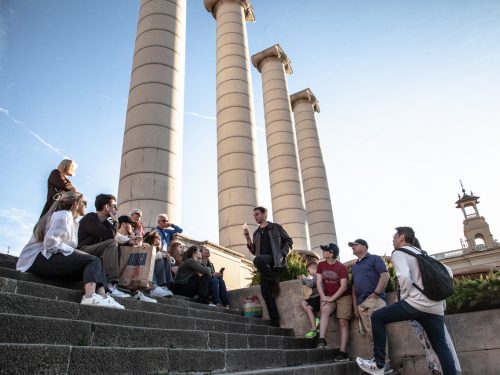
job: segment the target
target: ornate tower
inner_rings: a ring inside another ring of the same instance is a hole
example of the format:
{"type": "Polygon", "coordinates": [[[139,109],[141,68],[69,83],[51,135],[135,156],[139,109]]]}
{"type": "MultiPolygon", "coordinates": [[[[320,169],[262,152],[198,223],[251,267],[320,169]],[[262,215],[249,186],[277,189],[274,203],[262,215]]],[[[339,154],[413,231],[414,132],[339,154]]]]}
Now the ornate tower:
{"type": "Polygon", "coordinates": [[[471,190],[470,195],[466,193],[461,181],[460,182],[462,189],[462,196],[458,195],[459,199],[455,202],[457,205],[456,207],[461,209],[465,218],[463,222],[464,226],[464,233],[467,244],[463,245],[463,247],[468,249],[470,252],[483,250],[499,246],[495,242],[489,228],[489,226],[484,217],[480,216],[477,207],[480,197],[474,195],[471,190]]]}

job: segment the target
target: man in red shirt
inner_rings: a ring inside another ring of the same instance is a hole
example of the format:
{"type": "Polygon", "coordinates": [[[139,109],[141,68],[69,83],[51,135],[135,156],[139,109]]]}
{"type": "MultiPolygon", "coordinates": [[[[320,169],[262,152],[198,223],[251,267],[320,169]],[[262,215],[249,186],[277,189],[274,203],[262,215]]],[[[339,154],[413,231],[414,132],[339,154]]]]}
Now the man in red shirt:
{"type": "Polygon", "coordinates": [[[318,341],[317,348],[323,348],[327,346],[325,338],[330,321],[330,316],[334,311],[339,321],[340,337],[340,352],[335,356],[334,361],[348,361],[347,349],[349,334],[349,320],[352,319],[352,298],[348,290],[348,274],[346,266],[338,261],[339,249],[336,244],[331,243],[328,245],[320,246],[323,252],[324,261],[319,262],[317,269],[317,287],[321,300],[320,312],[321,316],[320,321],[320,337],[318,341]]]}

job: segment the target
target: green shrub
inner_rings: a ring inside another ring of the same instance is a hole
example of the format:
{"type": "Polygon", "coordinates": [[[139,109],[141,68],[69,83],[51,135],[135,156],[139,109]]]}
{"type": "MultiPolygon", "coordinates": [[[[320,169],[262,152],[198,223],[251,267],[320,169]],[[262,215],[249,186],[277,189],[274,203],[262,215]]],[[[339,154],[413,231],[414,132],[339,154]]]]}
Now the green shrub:
{"type": "MultiPolygon", "coordinates": [[[[284,281],[293,280],[297,278],[297,276],[304,275],[307,273],[306,268],[307,262],[297,252],[291,251],[287,257],[288,267],[279,269],[279,277],[280,281],[284,281]]],[[[260,273],[255,270],[252,273],[252,277],[251,282],[249,286],[260,285],[260,273]]]]}
{"type": "Polygon", "coordinates": [[[500,272],[496,273],[490,273],[485,276],[481,276],[476,279],[472,279],[465,277],[460,278],[455,280],[455,290],[453,295],[446,300],[446,314],[452,314],[500,308],[500,272]]]}

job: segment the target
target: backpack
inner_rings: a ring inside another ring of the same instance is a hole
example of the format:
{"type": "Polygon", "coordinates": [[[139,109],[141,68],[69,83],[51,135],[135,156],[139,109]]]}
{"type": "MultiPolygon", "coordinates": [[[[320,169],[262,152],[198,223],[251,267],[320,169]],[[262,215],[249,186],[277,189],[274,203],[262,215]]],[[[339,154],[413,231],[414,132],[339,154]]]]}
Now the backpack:
{"type": "Polygon", "coordinates": [[[422,288],[413,283],[413,286],[431,300],[436,301],[442,301],[454,294],[454,282],[447,269],[441,262],[430,256],[425,251],[418,249],[422,252],[420,254],[416,254],[409,250],[404,248],[401,248],[394,251],[401,251],[416,258],[418,262],[422,280],[422,288]]]}

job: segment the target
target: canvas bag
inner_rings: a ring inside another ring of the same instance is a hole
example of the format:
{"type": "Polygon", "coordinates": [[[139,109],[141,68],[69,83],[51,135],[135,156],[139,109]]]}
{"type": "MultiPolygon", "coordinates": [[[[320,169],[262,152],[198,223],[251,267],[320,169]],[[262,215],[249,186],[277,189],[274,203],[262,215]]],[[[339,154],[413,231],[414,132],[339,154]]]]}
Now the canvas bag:
{"type": "Polygon", "coordinates": [[[154,267],[156,252],[155,248],[150,245],[144,245],[139,247],[127,246],[120,246],[120,256],[119,267],[120,273],[118,285],[126,289],[137,290],[151,289],[154,272],[154,267]]]}
{"type": "Polygon", "coordinates": [[[252,317],[261,318],[262,316],[262,305],[258,297],[254,295],[255,296],[245,297],[243,300],[243,315],[247,317],[252,317]]]}

